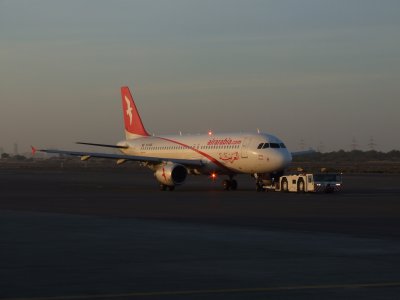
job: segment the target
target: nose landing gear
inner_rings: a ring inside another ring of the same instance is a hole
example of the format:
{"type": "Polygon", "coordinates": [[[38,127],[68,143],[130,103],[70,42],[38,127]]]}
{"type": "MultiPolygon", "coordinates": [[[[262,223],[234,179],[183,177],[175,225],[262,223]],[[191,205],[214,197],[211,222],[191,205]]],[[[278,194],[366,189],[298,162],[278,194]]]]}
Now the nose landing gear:
{"type": "Polygon", "coordinates": [[[263,187],[265,186],[269,186],[279,182],[279,178],[283,175],[283,171],[278,171],[280,172],[268,173],[255,173],[251,176],[255,179],[256,183],[256,191],[259,192],[263,192],[267,190],[263,187]]]}
{"type": "Polygon", "coordinates": [[[252,176],[255,179],[256,183],[256,190],[257,192],[261,192],[265,191],[264,187],[264,183],[265,177],[264,179],[264,174],[253,173],[252,176]]]}

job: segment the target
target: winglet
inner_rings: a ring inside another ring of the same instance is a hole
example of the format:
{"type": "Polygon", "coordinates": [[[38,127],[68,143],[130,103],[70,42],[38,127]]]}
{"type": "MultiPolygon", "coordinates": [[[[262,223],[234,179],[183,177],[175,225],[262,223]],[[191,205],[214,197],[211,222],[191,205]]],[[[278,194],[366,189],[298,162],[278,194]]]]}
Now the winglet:
{"type": "Polygon", "coordinates": [[[127,138],[132,138],[140,136],[149,136],[148,132],[146,131],[144,127],[130,91],[128,87],[121,87],[121,91],[123,111],[125,128],[127,138]]]}
{"type": "Polygon", "coordinates": [[[34,156],[37,150],[34,146],[31,145],[31,150],[32,156],[34,156]]]}

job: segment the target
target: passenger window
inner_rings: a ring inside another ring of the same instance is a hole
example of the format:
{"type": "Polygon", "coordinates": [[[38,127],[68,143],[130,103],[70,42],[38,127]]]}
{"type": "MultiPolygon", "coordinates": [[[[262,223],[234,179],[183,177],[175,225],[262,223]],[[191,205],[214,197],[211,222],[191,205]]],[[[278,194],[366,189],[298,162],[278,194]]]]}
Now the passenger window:
{"type": "Polygon", "coordinates": [[[271,147],[270,146],[270,144],[269,143],[266,143],[263,145],[263,149],[271,147]]]}

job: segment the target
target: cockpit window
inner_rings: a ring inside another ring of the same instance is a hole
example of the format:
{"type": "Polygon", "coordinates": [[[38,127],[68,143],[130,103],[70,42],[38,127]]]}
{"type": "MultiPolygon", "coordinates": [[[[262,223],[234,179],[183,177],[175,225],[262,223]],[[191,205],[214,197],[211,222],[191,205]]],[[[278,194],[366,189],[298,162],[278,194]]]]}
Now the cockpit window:
{"type": "Polygon", "coordinates": [[[269,143],[265,143],[263,147],[263,149],[268,148],[269,148],[269,143]]]}
{"type": "Polygon", "coordinates": [[[261,149],[263,147],[263,143],[260,143],[257,148],[257,149],[261,149]]]}
{"type": "Polygon", "coordinates": [[[270,147],[273,148],[280,148],[279,144],[277,143],[270,143],[270,147]]]}
{"type": "Polygon", "coordinates": [[[280,143],[280,147],[282,148],[286,148],[285,144],[284,143],[280,143]]]}

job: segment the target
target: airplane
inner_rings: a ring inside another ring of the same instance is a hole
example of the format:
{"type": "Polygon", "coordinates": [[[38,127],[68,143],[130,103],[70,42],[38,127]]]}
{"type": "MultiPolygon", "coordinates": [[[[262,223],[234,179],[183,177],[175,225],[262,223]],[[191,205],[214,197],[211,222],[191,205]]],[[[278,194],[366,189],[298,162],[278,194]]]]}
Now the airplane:
{"type": "Polygon", "coordinates": [[[125,139],[114,145],[86,142],[76,142],[80,144],[101,147],[118,149],[121,154],[43,149],[37,150],[32,146],[33,155],[36,151],[48,153],[77,156],[84,160],[95,158],[114,159],[119,164],[129,161],[135,161],[152,170],[163,191],[168,190],[172,191],[177,186],[184,184],[188,175],[206,175],[215,180],[220,174],[228,177],[223,181],[224,190],[237,190],[238,184],[234,177],[239,174],[249,174],[256,180],[256,191],[263,191],[263,181],[267,179],[275,180],[282,176],[285,168],[291,163],[293,153],[289,152],[282,140],[271,134],[265,133],[227,133],[215,134],[210,131],[206,134],[192,135],[177,135],[155,136],[149,134],[145,129],[131,93],[128,87],[124,85],[121,89],[122,104],[125,133],[125,139]]]}

